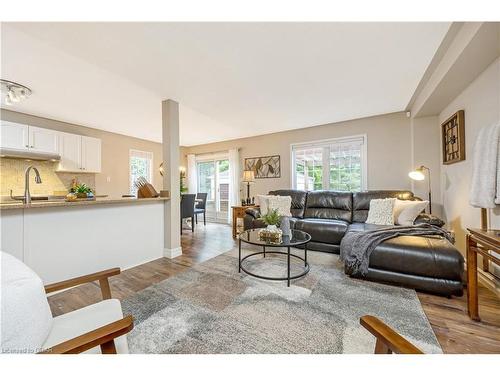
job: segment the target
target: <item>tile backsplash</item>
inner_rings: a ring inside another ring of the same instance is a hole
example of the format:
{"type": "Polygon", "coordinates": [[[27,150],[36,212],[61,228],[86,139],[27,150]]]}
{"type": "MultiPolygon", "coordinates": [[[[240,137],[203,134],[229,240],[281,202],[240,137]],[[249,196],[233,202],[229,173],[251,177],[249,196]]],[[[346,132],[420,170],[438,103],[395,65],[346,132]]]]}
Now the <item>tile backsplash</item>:
{"type": "Polygon", "coordinates": [[[67,191],[70,187],[73,179],[76,177],[79,183],[84,183],[94,189],[95,187],[95,174],[83,174],[63,172],[56,172],[58,162],[42,161],[28,161],[20,159],[0,158],[0,196],[9,196],[11,188],[14,195],[24,195],[24,177],[25,171],[28,166],[33,166],[37,168],[40,174],[42,181],[41,185],[34,182],[34,172],[30,171],[30,190],[32,195],[52,195],[58,191],[67,191]]]}

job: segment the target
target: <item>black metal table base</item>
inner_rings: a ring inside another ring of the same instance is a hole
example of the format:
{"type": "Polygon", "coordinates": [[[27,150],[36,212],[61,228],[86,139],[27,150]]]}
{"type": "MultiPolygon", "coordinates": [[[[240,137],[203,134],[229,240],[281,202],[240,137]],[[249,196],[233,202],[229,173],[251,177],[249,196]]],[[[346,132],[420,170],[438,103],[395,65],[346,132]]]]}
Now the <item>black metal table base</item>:
{"type": "Polygon", "coordinates": [[[287,286],[290,286],[290,281],[296,279],[300,278],[304,276],[308,273],[310,269],[309,265],[307,261],[307,246],[305,246],[305,254],[304,258],[300,256],[290,253],[290,247],[287,247],[287,252],[277,251],[266,251],[265,246],[263,246],[263,251],[250,254],[242,258],[241,255],[241,239],[239,242],[239,273],[242,270],[247,274],[256,278],[260,279],[278,281],[287,281],[287,286]],[[274,277],[259,275],[249,271],[244,267],[243,262],[247,259],[256,256],[261,255],[265,258],[267,254],[276,254],[287,255],[287,277],[274,277]],[[304,262],[304,271],[299,274],[295,275],[290,275],[290,265],[291,256],[304,262]]]}

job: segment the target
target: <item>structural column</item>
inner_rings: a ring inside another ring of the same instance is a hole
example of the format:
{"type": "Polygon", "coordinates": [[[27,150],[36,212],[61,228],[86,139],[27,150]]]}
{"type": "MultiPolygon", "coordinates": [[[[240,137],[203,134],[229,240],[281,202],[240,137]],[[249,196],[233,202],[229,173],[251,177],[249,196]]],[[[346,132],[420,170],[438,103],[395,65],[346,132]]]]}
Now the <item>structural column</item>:
{"type": "Polygon", "coordinates": [[[169,99],[162,102],[162,142],[163,164],[164,173],[163,178],[163,187],[170,192],[170,200],[164,202],[164,256],[168,258],[173,258],[182,254],[182,250],[180,242],[180,190],[179,167],[180,163],[179,126],[179,103],[169,99]]]}

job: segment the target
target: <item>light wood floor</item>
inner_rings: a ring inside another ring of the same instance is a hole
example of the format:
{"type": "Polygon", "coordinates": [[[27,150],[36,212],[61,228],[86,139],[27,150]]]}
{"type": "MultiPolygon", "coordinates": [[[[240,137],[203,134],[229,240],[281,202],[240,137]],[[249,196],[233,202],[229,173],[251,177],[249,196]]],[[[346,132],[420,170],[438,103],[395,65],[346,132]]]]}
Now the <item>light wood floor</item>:
{"type": "MultiPolygon", "coordinates": [[[[450,299],[423,293],[418,293],[422,306],[445,353],[500,353],[500,300],[495,294],[484,287],[479,288],[479,299],[481,322],[474,322],[468,318],[466,306],[466,297],[454,298],[450,299]]],[[[236,243],[232,238],[230,226],[208,223],[206,227],[198,225],[194,234],[189,231],[185,231],[182,237],[183,255],[171,260],[163,258],[123,271],[121,275],[113,277],[111,281],[112,294],[116,298],[123,299],[151,285],[184,271],[192,265],[202,262],[225,252],[234,247],[236,243]]],[[[49,302],[54,315],[59,315],[82,307],[100,300],[100,290],[97,283],[91,283],[50,297],[49,302]]]]}

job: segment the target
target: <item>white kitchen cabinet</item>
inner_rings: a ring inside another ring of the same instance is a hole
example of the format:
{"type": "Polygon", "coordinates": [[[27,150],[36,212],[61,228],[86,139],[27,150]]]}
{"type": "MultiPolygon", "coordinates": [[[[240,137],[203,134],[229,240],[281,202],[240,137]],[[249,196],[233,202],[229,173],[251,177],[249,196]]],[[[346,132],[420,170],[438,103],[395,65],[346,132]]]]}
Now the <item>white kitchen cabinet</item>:
{"type": "Polygon", "coordinates": [[[101,173],[101,140],[96,138],[66,133],[59,133],[60,151],[61,159],[59,164],[58,171],[65,172],[72,172],[101,173]]]}
{"type": "Polygon", "coordinates": [[[59,133],[60,151],[61,158],[58,170],[63,171],[80,172],[82,167],[81,148],[81,136],[76,134],[64,133],[59,133]]]}
{"type": "MultiPolygon", "coordinates": [[[[95,173],[101,173],[101,140],[97,138],[89,137],[21,124],[1,120],[0,147],[4,149],[37,153],[37,157],[40,153],[60,155],[61,159],[57,170],[62,172],[95,173]]],[[[29,154],[22,154],[29,158],[29,154]]]]}
{"type": "Polygon", "coordinates": [[[101,140],[93,137],[82,136],[81,144],[82,154],[82,167],[84,172],[101,173],[101,140]]]}
{"type": "Polygon", "coordinates": [[[37,152],[41,152],[57,154],[59,153],[59,132],[53,130],[31,126],[28,127],[29,139],[29,145],[30,151],[37,152]]]}
{"type": "Polygon", "coordinates": [[[17,150],[27,150],[29,146],[28,126],[26,125],[14,123],[6,121],[1,121],[1,129],[0,148],[7,148],[17,150]]]}
{"type": "Polygon", "coordinates": [[[58,132],[53,130],[5,121],[1,121],[1,137],[0,146],[4,148],[21,151],[40,152],[44,153],[59,154],[59,141],[58,132]]]}

